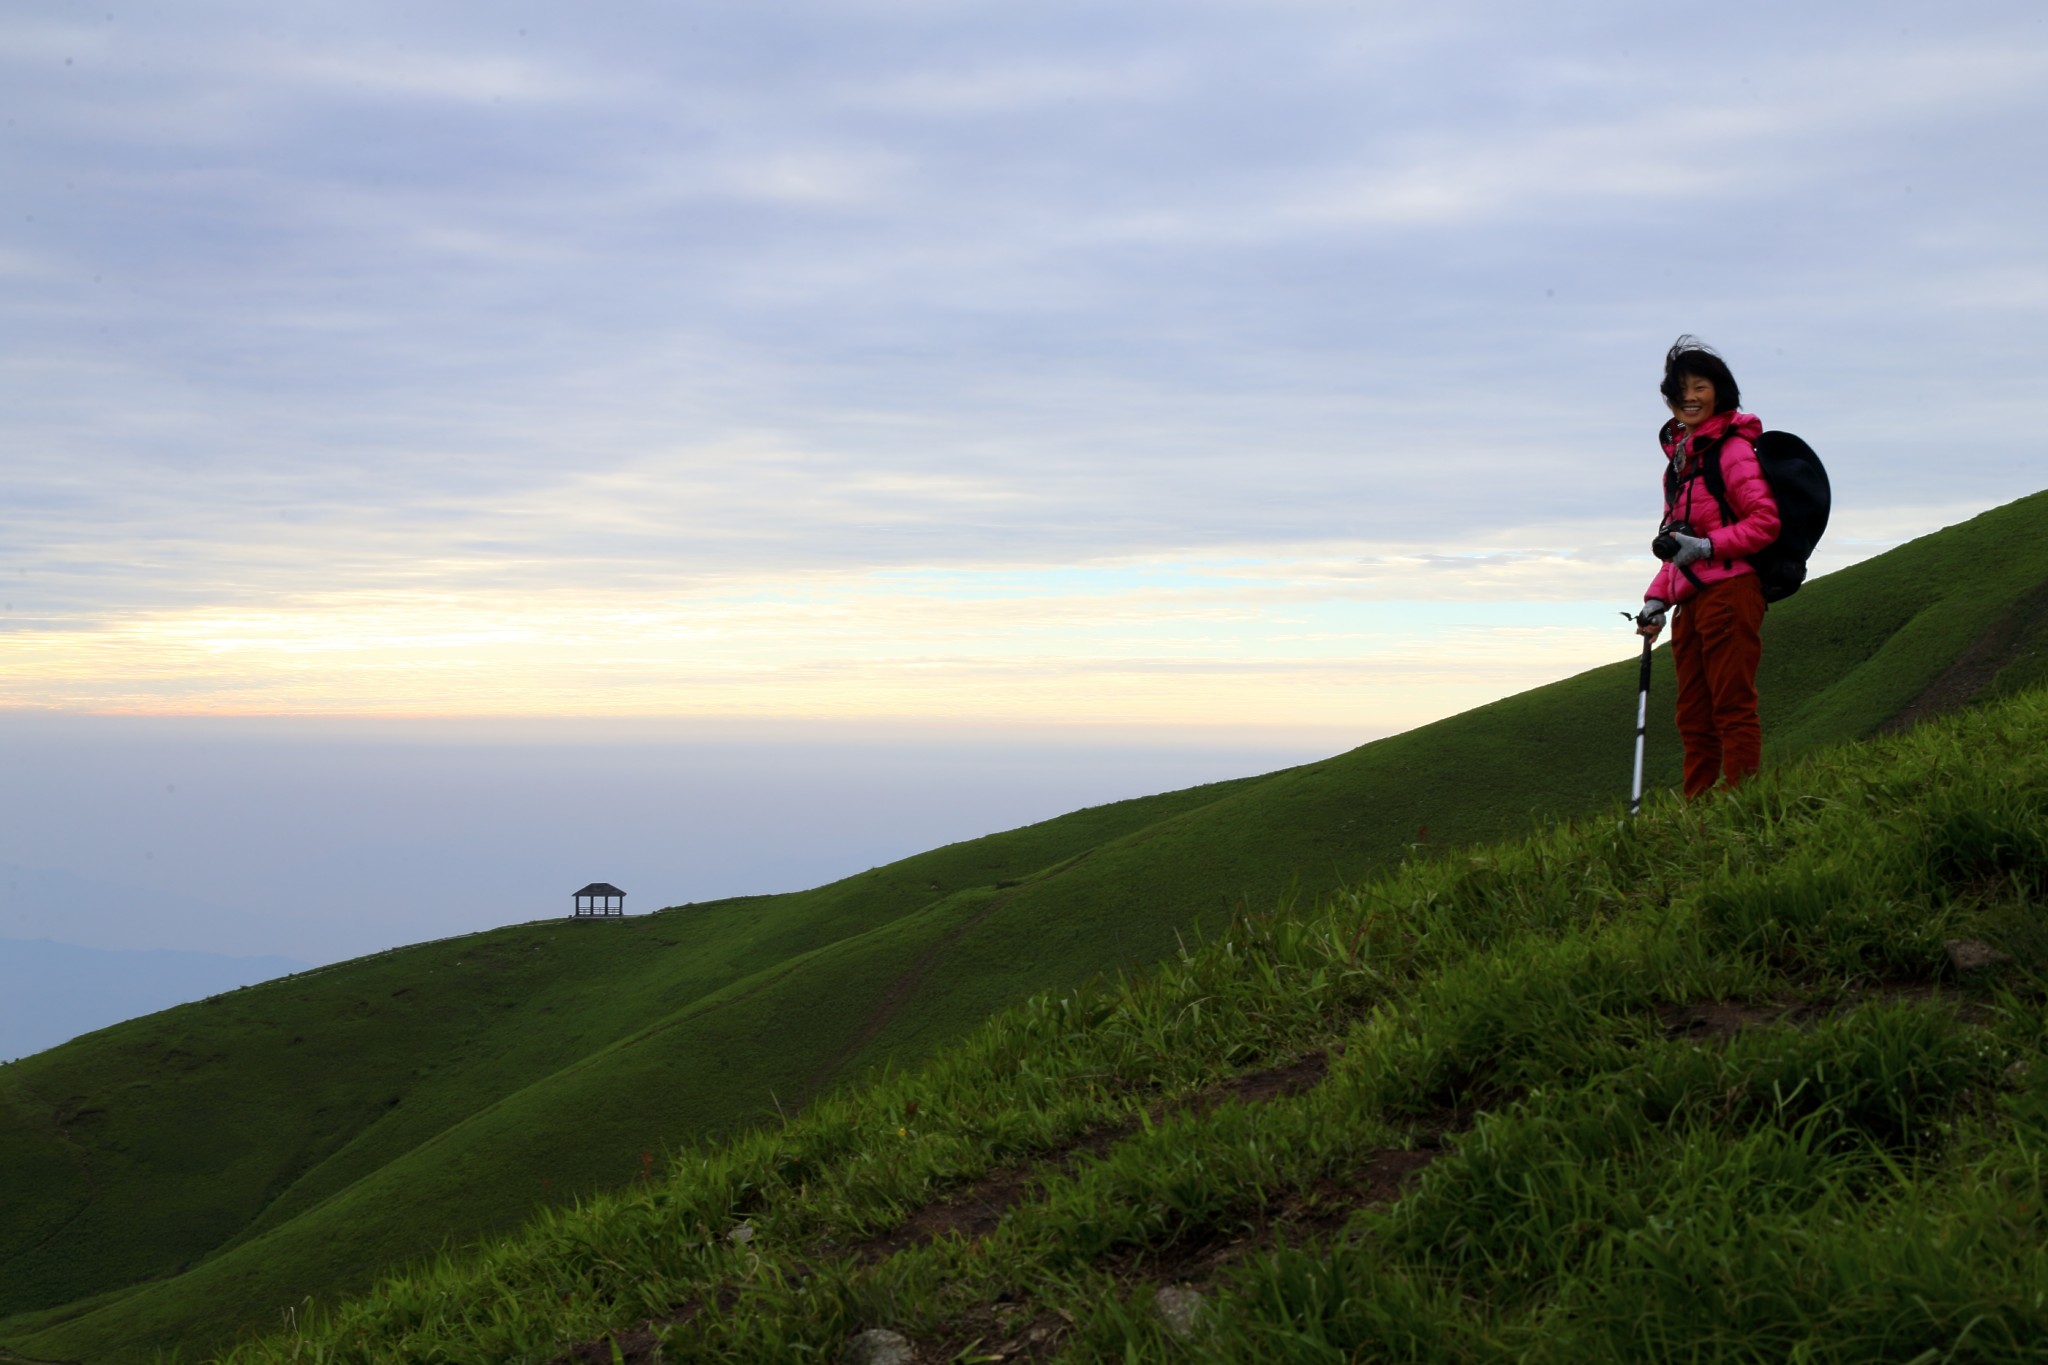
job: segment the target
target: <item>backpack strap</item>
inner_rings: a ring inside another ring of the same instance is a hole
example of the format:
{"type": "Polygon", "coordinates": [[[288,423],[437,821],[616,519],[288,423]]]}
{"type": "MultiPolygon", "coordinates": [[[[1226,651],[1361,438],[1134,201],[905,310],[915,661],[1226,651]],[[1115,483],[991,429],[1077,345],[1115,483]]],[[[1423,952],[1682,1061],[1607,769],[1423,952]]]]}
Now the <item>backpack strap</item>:
{"type": "Polygon", "coordinates": [[[1675,503],[1678,490],[1678,483],[1675,466],[1669,454],[1665,439],[1672,427],[1673,422],[1667,422],[1658,434],[1659,449],[1665,452],[1666,463],[1663,472],[1663,487],[1667,510],[1675,503]]]}

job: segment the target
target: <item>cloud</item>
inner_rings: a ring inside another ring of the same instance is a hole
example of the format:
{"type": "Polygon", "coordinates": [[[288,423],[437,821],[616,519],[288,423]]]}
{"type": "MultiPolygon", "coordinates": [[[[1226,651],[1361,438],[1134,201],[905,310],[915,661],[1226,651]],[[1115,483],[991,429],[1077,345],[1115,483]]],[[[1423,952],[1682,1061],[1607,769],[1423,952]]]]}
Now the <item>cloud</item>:
{"type": "Polygon", "coordinates": [[[1797,194],[1811,184],[1815,166],[1847,153],[1859,161],[1887,158],[1902,133],[2033,106],[2048,71],[2048,49],[2036,41],[2016,48],[2009,39],[1873,49],[1866,40],[1824,54],[1766,51],[1726,70],[1710,66],[1696,76],[1678,76],[1670,69],[1571,72],[1561,83],[1582,93],[1562,115],[1503,126],[1440,126],[1369,140],[1365,150],[1381,162],[1334,175],[1317,166],[1311,183],[1275,208],[1278,218],[1307,224],[1422,227],[1525,215],[1540,208],[1583,219],[1590,203],[1638,200],[1732,205],[1797,194]]]}
{"type": "MultiPolygon", "coordinates": [[[[2032,491],[2039,474],[2021,389],[2041,365],[2042,185],[2009,169],[2042,157],[2048,39],[1995,7],[1955,9],[1930,33],[1906,6],[1738,9],[1704,34],[1690,18],[1567,4],[1524,15],[1471,3],[1396,22],[1336,4],[1080,6],[617,7],[570,17],[465,7],[265,13],[220,4],[84,24],[0,20],[4,173],[21,209],[0,262],[0,441],[10,453],[0,535],[20,585],[12,635],[140,631],[188,661],[210,658],[166,622],[257,622],[281,659],[319,619],[378,660],[377,637],[445,656],[392,621],[519,620],[513,601],[541,591],[549,631],[610,600],[644,623],[708,583],[742,596],[910,571],[976,576],[1267,555],[1281,578],[1204,608],[1257,614],[1290,600],[1401,601],[1404,580],[1454,601],[1526,589],[1601,596],[1654,507],[1655,358],[1677,330],[1704,332],[1729,352],[1762,414],[1840,456],[1843,524],[1905,525],[2032,491]],[[1968,461],[1928,461],[1929,442],[1967,438],[1968,461]],[[1681,49],[1708,75],[1692,82],[1666,58],[1681,49]]],[[[864,649],[929,620],[877,591],[841,607],[876,614],[864,649]]],[[[1154,598],[1075,597],[1058,630],[1143,614],[1154,598]]],[[[215,670],[223,698],[259,684],[215,670]]]]}
{"type": "Polygon", "coordinates": [[[1144,57],[1118,62],[1091,62],[1040,60],[980,64],[966,69],[913,71],[847,86],[840,98],[845,107],[943,117],[1012,113],[1065,104],[1097,105],[1156,100],[1183,92],[1189,75],[1179,64],[1161,57],[1144,57]]]}
{"type": "Polygon", "coordinates": [[[308,49],[260,38],[232,55],[232,61],[261,70],[270,84],[299,96],[322,90],[359,99],[418,99],[459,104],[551,103],[590,98],[600,93],[596,84],[569,79],[561,68],[524,55],[395,50],[385,43],[373,47],[308,49]]]}
{"type": "Polygon", "coordinates": [[[754,155],[730,158],[722,165],[708,168],[696,187],[696,197],[709,201],[724,198],[817,206],[850,206],[876,203],[888,192],[897,170],[897,159],[857,149],[789,149],[767,150],[754,155]]]}

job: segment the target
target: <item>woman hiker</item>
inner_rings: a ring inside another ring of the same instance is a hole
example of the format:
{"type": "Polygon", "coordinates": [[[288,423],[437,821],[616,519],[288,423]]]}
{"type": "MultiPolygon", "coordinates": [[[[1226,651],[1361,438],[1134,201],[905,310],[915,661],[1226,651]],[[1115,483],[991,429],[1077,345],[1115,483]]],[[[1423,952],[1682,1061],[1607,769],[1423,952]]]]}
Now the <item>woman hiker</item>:
{"type": "Polygon", "coordinates": [[[1756,686],[1765,602],[1760,581],[1745,557],[1773,542],[1780,530],[1779,512],[1752,445],[1763,429],[1758,417],[1739,411],[1740,390],[1724,359],[1696,338],[1685,334],[1667,352],[1660,390],[1673,416],[1658,437],[1666,459],[1664,521],[1652,550],[1665,561],[1648,589],[1637,623],[1639,634],[1654,640],[1663,628],[1667,612],[1676,607],[1672,650],[1678,686],[1677,724],[1684,746],[1683,792],[1688,799],[1703,795],[1723,779],[1732,788],[1758,770],[1762,750],[1756,686]],[[1726,503],[1715,497],[1704,471],[1717,460],[1726,503]]]}

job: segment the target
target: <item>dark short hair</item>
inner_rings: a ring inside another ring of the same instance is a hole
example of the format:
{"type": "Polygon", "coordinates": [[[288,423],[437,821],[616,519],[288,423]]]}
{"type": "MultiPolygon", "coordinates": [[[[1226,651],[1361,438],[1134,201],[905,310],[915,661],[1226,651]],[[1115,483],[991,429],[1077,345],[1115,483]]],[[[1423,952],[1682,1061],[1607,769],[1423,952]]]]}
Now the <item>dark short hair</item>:
{"type": "Polygon", "coordinates": [[[1739,386],[1726,363],[1713,349],[1689,333],[1678,337],[1666,355],[1660,392],[1668,403],[1676,404],[1682,394],[1684,378],[1697,377],[1710,382],[1714,388],[1716,414],[1734,410],[1741,404],[1739,386]]]}

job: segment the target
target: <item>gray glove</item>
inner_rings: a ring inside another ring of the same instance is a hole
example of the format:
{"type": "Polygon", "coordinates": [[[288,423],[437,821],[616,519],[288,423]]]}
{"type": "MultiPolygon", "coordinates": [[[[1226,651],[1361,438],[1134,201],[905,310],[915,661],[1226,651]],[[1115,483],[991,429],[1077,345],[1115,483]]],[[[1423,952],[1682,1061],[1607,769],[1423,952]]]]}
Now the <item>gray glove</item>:
{"type": "Polygon", "coordinates": [[[1663,600],[1648,597],[1644,602],[1642,612],[1635,618],[1638,628],[1654,631],[1662,630],[1669,607],[1663,600]]]}
{"type": "Polygon", "coordinates": [[[1672,538],[1679,547],[1670,562],[1675,567],[1684,567],[1700,560],[1711,557],[1714,550],[1710,538],[1693,536],[1674,531],[1672,538]]]}

